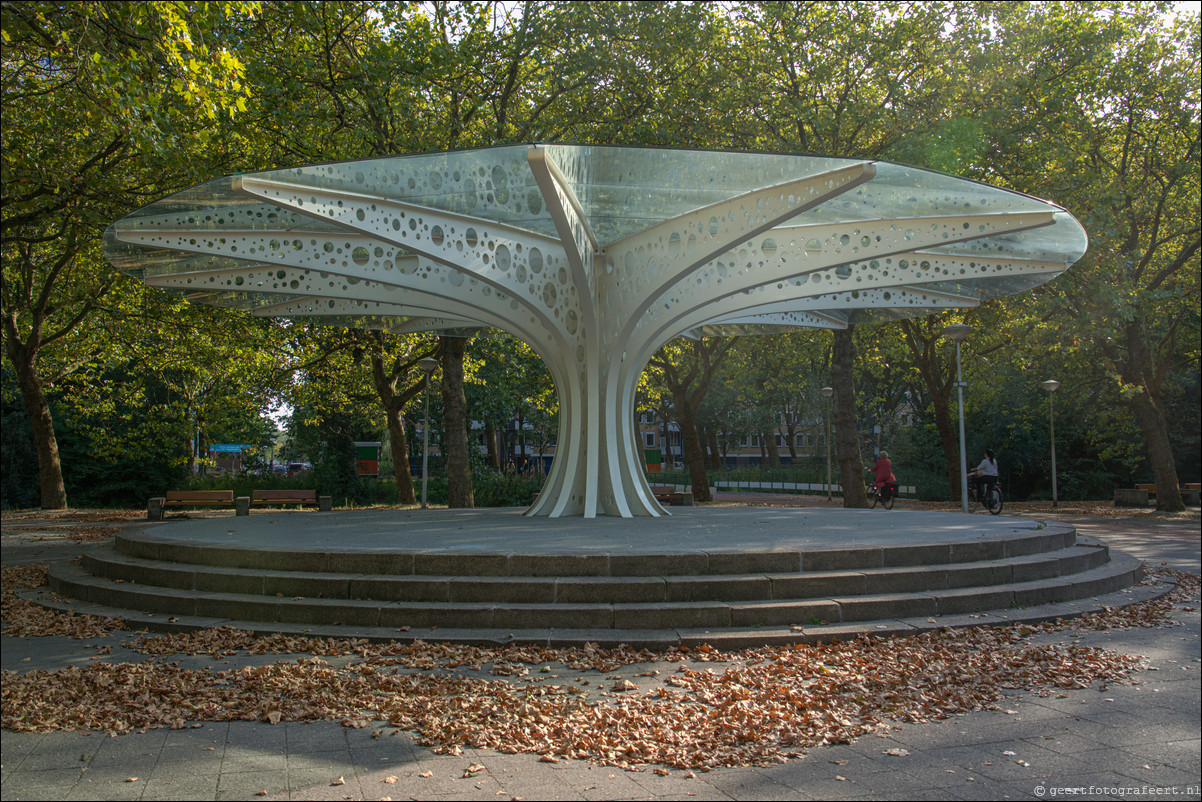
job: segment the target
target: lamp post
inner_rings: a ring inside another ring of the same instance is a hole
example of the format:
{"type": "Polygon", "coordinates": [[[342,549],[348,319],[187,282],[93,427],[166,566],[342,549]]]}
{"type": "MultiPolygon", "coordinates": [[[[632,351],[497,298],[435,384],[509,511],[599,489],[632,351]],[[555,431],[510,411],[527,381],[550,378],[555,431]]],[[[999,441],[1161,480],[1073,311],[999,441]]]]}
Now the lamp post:
{"type": "Polygon", "coordinates": [[[1041,383],[1043,388],[1048,392],[1049,408],[1050,439],[1051,451],[1052,487],[1052,505],[1055,509],[1058,504],[1056,455],[1055,444],[1053,394],[1060,387],[1060,382],[1050,379],[1041,383]]]}
{"type": "Polygon", "coordinates": [[[418,365],[425,375],[426,382],[425,393],[425,409],[423,435],[422,486],[421,509],[427,509],[428,462],[429,450],[429,386],[432,373],[438,366],[438,361],[429,357],[419,360],[418,365]]]}
{"type": "Polygon", "coordinates": [[[965,384],[962,380],[961,363],[961,344],[971,332],[972,328],[964,324],[954,324],[944,328],[944,334],[956,343],[956,364],[957,378],[956,385],[958,392],[959,415],[960,459],[961,492],[962,512],[968,513],[967,468],[963,390],[965,384]]]}
{"type": "Polygon", "coordinates": [[[826,486],[828,502],[832,500],[832,479],[831,446],[830,442],[831,436],[830,418],[831,416],[831,401],[834,391],[832,387],[823,387],[821,392],[828,402],[828,407],[825,419],[826,464],[827,471],[826,486]]]}

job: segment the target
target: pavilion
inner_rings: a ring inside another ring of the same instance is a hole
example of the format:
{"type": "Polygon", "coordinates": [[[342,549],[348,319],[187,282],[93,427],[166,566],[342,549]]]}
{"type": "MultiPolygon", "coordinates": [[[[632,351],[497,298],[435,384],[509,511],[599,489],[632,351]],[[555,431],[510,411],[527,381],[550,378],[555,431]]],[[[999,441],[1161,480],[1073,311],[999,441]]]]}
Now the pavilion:
{"type": "Polygon", "coordinates": [[[1063,207],[1017,192],[906,165],[872,160],[774,154],[538,144],[395,157],[281,169],[215,179],[150,204],[114,223],[105,234],[105,255],[115,266],[152,286],[181,293],[191,301],[243,309],[259,316],[312,317],[331,324],[387,329],[398,333],[499,328],[526,342],[544,359],[557,387],[561,409],[557,454],[543,492],[526,514],[540,516],[653,516],[665,514],[644,479],[633,409],[639,375],[656,350],[675,337],[765,333],[800,327],[828,328],[976,306],[983,300],[1030,289],[1062,273],[1086,251],[1086,232],[1063,207]]]}

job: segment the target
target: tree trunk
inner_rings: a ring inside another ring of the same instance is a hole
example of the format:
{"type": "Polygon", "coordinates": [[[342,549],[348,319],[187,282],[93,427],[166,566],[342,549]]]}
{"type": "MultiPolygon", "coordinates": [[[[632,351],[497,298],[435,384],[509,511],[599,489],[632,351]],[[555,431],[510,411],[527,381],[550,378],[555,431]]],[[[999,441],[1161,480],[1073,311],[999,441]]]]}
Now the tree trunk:
{"type": "Polygon", "coordinates": [[[394,466],[394,476],[398,493],[398,504],[413,504],[417,503],[413,480],[409,465],[409,452],[407,436],[402,410],[399,408],[394,410],[389,410],[387,414],[391,445],[391,450],[394,466]]]}
{"type": "Polygon", "coordinates": [[[865,486],[864,467],[861,459],[859,442],[856,429],[855,394],[853,375],[855,352],[852,334],[853,327],[835,331],[831,371],[832,385],[835,391],[835,441],[836,459],[839,467],[844,507],[867,507],[868,501],[865,486]]]}
{"type": "Polygon", "coordinates": [[[1143,435],[1157,490],[1157,511],[1181,512],[1185,509],[1181,493],[1165,416],[1161,404],[1163,374],[1155,363],[1154,348],[1148,337],[1147,329],[1142,321],[1135,321],[1124,327],[1127,344],[1125,365],[1122,365],[1124,382],[1140,388],[1130,399],[1129,404],[1143,435]]]}
{"type": "Polygon", "coordinates": [[[468,450],[467,422],[467,406],[464,388],[464,374],[463,365],[467,338],[441,336],[442,393],[444,408],[444,430],[443,448],[448,480],[448,506],[452,508],[474,508],[474,501],[468,450]]]}
{"type": "Polygon", "coordinates": [[[703,453],[697,429],[695,416],[685,392],[681,392],[676,400],[677,408],[677,421],[680,428],[682,440],[683,460],[689,473],[694,500],[698,502],[707,502],[711,500],[703,453]]]}
{"type": "Polygon", "coordinates": [[[501,460],[501,450],[498,446],[498,431],[494,429],[488,429],[485,433],[487,452],[487,458],[489,466],[495,471],[499,473],[503,467],[501,460]]]}
{"type": "Polygon", "coordinates": [[[779,449],[776,442],[776,430],[767,430],[763,435],[769,468],[776,470],[782,469],[779,449]]]}
{"type": "Polygon", "coordinates": [[[38,458],[41,509],[58,510],[67,509],[67,499],[52,415],[41,379],[38,375],[33,360],[16,340],[15,331],[9,331],[7,341],[10,359],[16,371],[38,458]]]}

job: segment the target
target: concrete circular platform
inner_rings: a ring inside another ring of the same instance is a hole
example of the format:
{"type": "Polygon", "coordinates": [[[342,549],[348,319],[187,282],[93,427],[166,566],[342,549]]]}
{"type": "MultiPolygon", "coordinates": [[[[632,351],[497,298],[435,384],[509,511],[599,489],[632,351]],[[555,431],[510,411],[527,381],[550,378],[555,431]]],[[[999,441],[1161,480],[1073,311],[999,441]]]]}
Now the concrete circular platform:
{"type": "Polygon", "coordinates": [[[219,517],[170,522],[141,530],[135,537],[165,543],[294,551],[435,551],[477,553],[535,552],[544,554],[655,553],[855,548],[965,542],[1003,538],[1042,529],[1043,522],[1029,519],[959,513],[827,508],[700,507],[673,509],[671,516],[656,518],[560,518],[524,517],[518,508],[454,510],[377,510],[321,512],[305,511],[255,511],[244,517],[219,517]]]}

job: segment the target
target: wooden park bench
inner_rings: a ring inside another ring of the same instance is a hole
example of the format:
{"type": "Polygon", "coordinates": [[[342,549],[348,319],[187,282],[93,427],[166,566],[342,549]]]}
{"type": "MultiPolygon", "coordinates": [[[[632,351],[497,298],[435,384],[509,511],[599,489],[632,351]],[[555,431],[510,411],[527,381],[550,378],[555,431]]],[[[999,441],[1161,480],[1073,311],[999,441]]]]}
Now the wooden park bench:
{"type": "MultiPolygon", "coordinates": [[[[167,491],[165,497],[151,498],[148,503],[148,520],[162,520],[163,514],[166,507],[183,507],[206,506],[237,507],[232,490],[213,490],[207,491],[187,490],[185,491],[167,491]]],[[[243,514],[239,509],[239,514],[243,514]]]]}
{"type": "Polygon", "coordinates": [[[693,506],[693,495],[692,491],[677,491],[674,487],[668,486],[652,486],[651,489],[657,501],[673,506],[693,506]]]}
{"type": "Polygon", "coordinates": [[[1156,495],[1156,485],[1153,483],[1135,483],[1135,489],[1147,491],[1149,499],[1155,499],[1156,495]]]}
{"type": "Polygon", "coordinates": [[[332,507],[332,500],[330,496],[317,496],[316,489],[299,489],[265,490],[256,489],[252,491],[251,506],[271,506],[284,505],[317,506],[320,511],[330,511],[332,507]]]}

